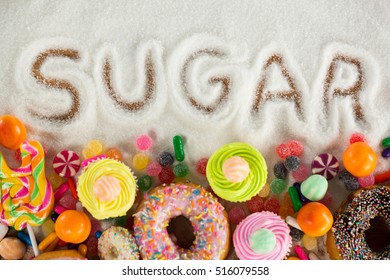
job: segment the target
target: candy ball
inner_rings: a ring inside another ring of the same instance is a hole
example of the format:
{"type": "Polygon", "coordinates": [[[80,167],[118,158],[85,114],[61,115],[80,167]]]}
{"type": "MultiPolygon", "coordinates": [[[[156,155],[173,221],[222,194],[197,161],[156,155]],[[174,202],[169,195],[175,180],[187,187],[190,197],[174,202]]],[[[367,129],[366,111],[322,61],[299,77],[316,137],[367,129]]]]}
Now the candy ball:
{"type": "Polygon", "coordinates": [[[291,156],[291,152],[287,144],[281,143],[283,144],[278,145],[276,148],[276,152],[281,159],[284,159],[288,157],[289,156],[291,156]]]}
{"type": "Polygon", "coordinates": [[[26,248],[23,242],[18,239],[19,238],[13,237],[5,237],[0,243],[0,254],[4,259],[9,260],[15,260],[22,259],[24,255],[26,252],[26,248]]]}
{"type": "Polygon", "coordinates": [[[183,163],[180,163],[176,165],[173,170],[175,176],[180,178],[184,177],[189,173],[189,169],[187,165],[183,163]]]}
{"type": "Polygon", "coordinates": [[[288,171],[282,162],[279,162],[275,164],[273,169],[275,177],[281,179],[286,179],[286,178],[288,175],[288,171]]]}
{"type": "Polygon", "coordinates": [[[136,170],[142,170],[146,168],[149,162],[149,158],[146,154],[142,153],[138,153],[134,155],[133,160],[133,165],[136,170]]]}
{"type": "Polygon", "coordinates": [[[174,178],[174,174],[172,170],[173,169],[171,169],[167,167],[163,167],[161,172],[159,173],[158,177],[161,183],[164,184],[171,184],[173,182],[174,178]]]}
{"type": "Polygon", "coordinates": [[[288,171],[293,171],[297,170],[300,165],[300,159],[296,156],[290,156],[288,157],[287,157],[284,164],[288,171]]]}
{"type": "Polygon", "coordinates": [[[250,172],[250,168],[248,162],[244,159],[238,156],[233,156],[228,159],[223,163],[222,170],[224,175],[228,181],[235,183],[239,183],[245,180],[246,179],[250,172]]]}
{"type": "Polygon", "coordinates": [[[265,198],[269,195],[270,191],[270,184],[268,183],[266,183],[259,193],[258,196],[264,198],[265,198]]]}
{"type": "Polygon", "coordinates": [[[376,166],[377,162],[377,156],[371,147],[367,144],[363,142],[355,142],[348,147],[343,156],[343,160],[344,166],[351,174],[357,177],[364,177],[370,175],[374,170],[376,166]]]}
{"type": "Polygon", "coordinates": [[[296,140],[292,140],[287,143],[287,145],[290,151],[290,155],[294,156],[298,156],[302,155],[303,151],[304,151],[302,143],[296,140]]]}
{"type": "Polygon", "coordinates": [[[358,142],[366,142],[365,136],[363,134],[359,133],[353,133],[350,138],[349,140],[351,145],[352,144],[358,142]]]}
{"type": "Polygon", "coordinates": [[[310,202],[302,207],[299,211],[297,216],[297,220],[298,224],[304,233],[312,237],[318,237],[323,235],[327,233],[331,229],[333,222],[333,217],[331,212],[326,206],[321,203],[317,202],[310,202]]]}
{"type": "Polygon", "coordinates": [[[304,164],[300,164],[298,168],[296,170],[292,172],[292,176],[296,182],[301,182],[308,178],[308,177],[310,174],[309,169],[304,164]]]}
{"type": "Polygon", "coordinates": [[[271,192],[278,195],[279,194],[283,193],[286,189],[287,188],[287,184],[284,180],[276,178],[277,179],[272,180],[271,184],[270,185],[271,192]]]}
{"type": "Polygon", "coordinates": [[[250,247],[255,253],[262,254],[266,254],[270,252],[275,248],[276,244],[276,239],[275,234],[271,231],[267,229],[262,228],[253,232],[249,237],[249,241],[250,247]]]}
{"type": "Polygon", "coordinates": [[[237,225],[245,218],[245,214],[244,210],[240,207],[238,206],[234,206],[234,207],[230,209],[228,213],[228,217],[230,222],[237,225]]]}
{"type": "Polygon", "coordinates": [[[157,162],[152,162],[147,166],[146,171],[147,175],[152,176],[158,176],[160,173],[162,169],[162,166],[157,162]]]}
{"type": "Polygon", "coordinates": [[[140,150],[145,151],[151,148],[153,141],[151,137],[147,135],[139,135],[141,136],[137,137],[136,142],[137,148],[140,150]]]}
{"type": "Polygon", "coordinates": [[[267,211],[274,212],[272,213],[278,214],[280,207],[280,205],[279,200],[273,197],[271,197],[267,199],[264,204],[264,210],[267,211]]]}
{"type": "Polygon", "coordinates": [[[89,158],[94,157],[101,154],[103,152],[104,148],[103,144],[101,141],[97,140],[91,140],[88,144],[86,148],[84,148],[82,152],[83,156],[85,159],[89,158]]]}
{"type": "Polygon", "coordinates": [[[170,166],[174,163],[174,159],[173,155],[169,152],[163,152],[159,154],[158,161],[161,166],[165,167],[170,166]]]}
{"type": "Polygon", "coordinates": [[[200,159],[197,163],[196,168],[198,173],[202,175],[205,175],[206,173],[206,169],[208,161],[208,158],[204,158],[200,159]]]}
{"type": "Polygon", "coordinates": [[[248,210],[253,213],[258,212],[259,212],[263,211],[264,207],[264,202],[262,198],[256,195],[257,196],[254,196],[248,201],[246,203],[248,210]]]}
{"type": "Polygon", "coordinates": [[[108,157],[106,158],[110,158],[118,161],[122,161],[122,153],[116,148],[109,148],[104,154],[108,157]]]}
{"type": "Polygon", "coordinates": [[[85,213],[79,211],[73,210],[67,210],[62,213],[57,219],[55,226],[55,231],[58,237],[62,240],[71,243],[78,244],[84,242],[88,237],[90,233],[91,229],[91,223],[88,217],[85,213]]]}
{"type": "Polygon", "coordinates": [[[301,193],[307,198],[312,201],[318,201],[322,199],[325,195],[327,191],[328,187],[328,182],[325,177],[324,177],[320,175],[312,175],[304,181],[302,182],[301,187],[301,193]]]}
{"type": "Polygon", "coordinates": [[[139,177],[137,183],[138,186],[141,191],[148,191],[152,186],[152,178],[149,176],[148,175],[144,175],[144,176],[139,177]]]}
{"type": "Polygon", "coordinates": [[[8,115],[0,116],[0,144],[9,149],[14,150],[19,149],[20,145],[25,141],[26,137],[26,129],[23,123],[17,118],[13,116],[8,115]]]}
{"type": "Polygon", "coordinates": [[[121,186],[119,181],[116,177],[110,176],[103,176],[94,182],[92,189],[93,187],[93,193],[96,198],[101,201],[105,202],[109,202],[114,200],[120,195],[121,191],[121,186]]]}
{"type": "Polygon", "coordinates": [[[360,186],[362,187],[366,187],[373,186],[375,183],[375,178],[371,173],[370,175],[363,177],[359,177],[358,180],[360,186]]]}

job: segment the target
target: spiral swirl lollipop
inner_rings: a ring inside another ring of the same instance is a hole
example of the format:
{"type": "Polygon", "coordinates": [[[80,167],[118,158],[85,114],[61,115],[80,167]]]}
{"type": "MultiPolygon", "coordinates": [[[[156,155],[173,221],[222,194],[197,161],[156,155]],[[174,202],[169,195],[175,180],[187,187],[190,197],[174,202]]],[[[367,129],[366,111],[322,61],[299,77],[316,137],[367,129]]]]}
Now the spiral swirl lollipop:
{"type": "Polygon", "coordinates": [[[238,143],[231,143],[223,146],[214,153],[209,159],[206,170],[206,175],[209,183],[216,195],[226,200],[234,202],[241,202],[249,200],[252,197],[260,192],[266,182],[267,176],[267,167],[264,159],[260,152],[249,144],[237,142],[238,143]]]}

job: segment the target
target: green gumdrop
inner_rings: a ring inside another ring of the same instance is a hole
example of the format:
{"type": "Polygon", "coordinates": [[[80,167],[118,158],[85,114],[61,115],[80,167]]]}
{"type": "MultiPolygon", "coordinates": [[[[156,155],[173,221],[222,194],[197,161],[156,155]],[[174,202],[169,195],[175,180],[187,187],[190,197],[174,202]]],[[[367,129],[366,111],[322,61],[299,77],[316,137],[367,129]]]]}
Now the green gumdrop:
{"type": "Polygon", "coordinates": [[[139,177],[137,183],[138,186],[141,191],[147,191],[151,188],[152,184],[152,178],[149,176],[148,175],[144,175],[144,176],[139,177]]]}
{"type": "Polygon", "coordinates": [[[390,137],[388,137],[382,140],[382,145],[385,147],[390,147],[390,137]]]}
{"type": "Polygon", "coordinates": [[[270,189],[272,193],[277,194],[277,195],[282,193],[286,190],[287,186],[286,182],[282,179],[277,178],[273,180],[270,185],[270,189]]]}
{"type": "Polygon", "coordinates": [[[250,247],[255,253],[262,254],[266,254],[270,252],[275,248],[276,244],[276,238],[274,234],[270,230],[266,229],[259,229],[251,234],[249,238],[250,247]]]}
{"type": "Polygon", "coordinates": [[[328,187],[328,182],[325,177],[315,174],[317,175],[312,175],[305,180],[301,185],[301,193],[307,198],[312,201],[320,201],[325,195],[327,191],[328,187]]]}
{"type": "Polygon", "coordinates": [[[182,163],[178,163],[174,168],[173,171],[175,176],[181,178],[179,177],[184,177],[188,174],[189,170],[188,166],[186,164],[182,163]]]}

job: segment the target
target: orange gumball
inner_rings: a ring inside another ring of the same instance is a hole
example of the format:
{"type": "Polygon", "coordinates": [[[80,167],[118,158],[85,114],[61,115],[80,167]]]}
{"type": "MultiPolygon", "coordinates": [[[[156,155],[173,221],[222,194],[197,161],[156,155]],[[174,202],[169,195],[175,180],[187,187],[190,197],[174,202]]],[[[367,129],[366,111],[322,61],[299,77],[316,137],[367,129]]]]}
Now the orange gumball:
{"type": "Polygon", "coordinates": [[[364,177],[370,175],[374,170],[376,166],[377,162],[377,155],[369,145],[363,142],[355,142],[348,147],[343,156],[343,163],[345,168],[353,175],[357,177],[364,177]]]}
{"type": "Polygon", "coordinates": [[[79,211],[73,210],[67,210],[60,214],[56,221],[55,226],[55,231],[58,237],[62,240],[66,242],[77,244],[81,243],[87,239],[90,233],[91,229],[91,223],[88,217],[85,213],[79,211]]]}
{"type": "Polygon", "coordinates": [[[19,149],[21,144],[25,141],[26,137],[26,129],[23,123],[17,118],[13,116],[9,115],[4,115],[0,117],[0,144],[9,149],[15,150],[19,149]]]}
{"type": "Polygon", "coordinates": [[[321,236],[325,234],[329,231],[332,226],[333,222],[333,215],[327,207],[321,203],[317,202],[310,202],[304,206],[300,209],[297,216],[297,220],[298,224],[304,233],[312,237],[317,237],[321,236]]]}

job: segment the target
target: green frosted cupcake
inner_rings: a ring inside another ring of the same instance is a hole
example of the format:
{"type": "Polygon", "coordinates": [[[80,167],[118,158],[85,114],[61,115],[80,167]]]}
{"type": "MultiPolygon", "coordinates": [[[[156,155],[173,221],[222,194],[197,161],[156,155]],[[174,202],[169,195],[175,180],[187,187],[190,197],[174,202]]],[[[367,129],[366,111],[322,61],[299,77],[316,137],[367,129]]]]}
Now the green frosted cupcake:
{"type": "Polygon", "coordinates": [[[206,175],[210,185],[216,195],[226,200],[234,202],[241,202],[246,201],[258,193],[262,189],[266,182],[267,176],[267,168],[265,160],[259,151],[250,145],[245,143],[237,142],[224,145],[211,156],[208,162],[206,170],[206,175]]]}

